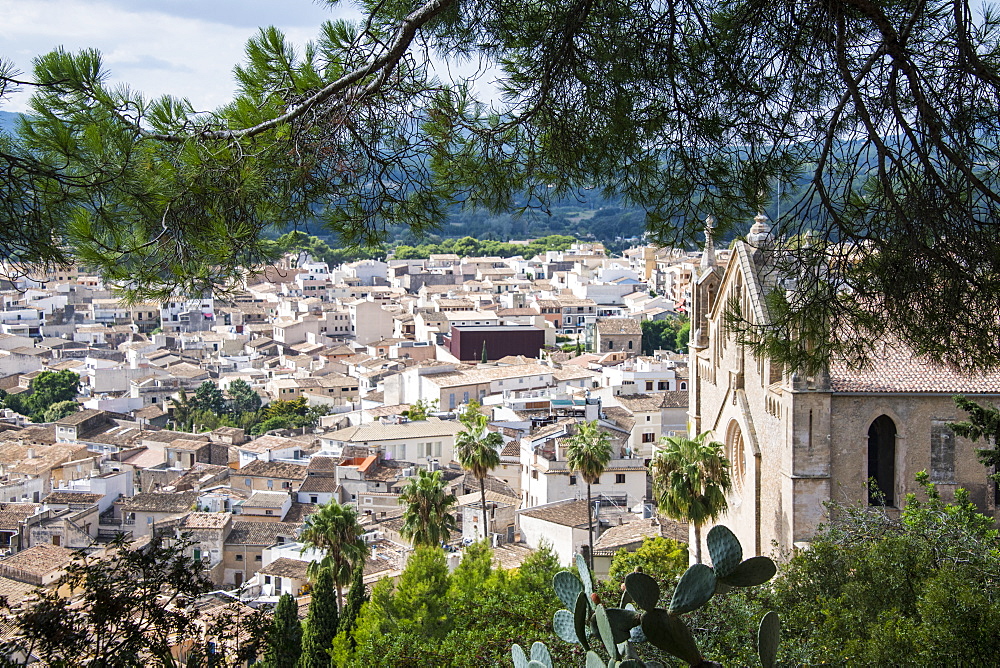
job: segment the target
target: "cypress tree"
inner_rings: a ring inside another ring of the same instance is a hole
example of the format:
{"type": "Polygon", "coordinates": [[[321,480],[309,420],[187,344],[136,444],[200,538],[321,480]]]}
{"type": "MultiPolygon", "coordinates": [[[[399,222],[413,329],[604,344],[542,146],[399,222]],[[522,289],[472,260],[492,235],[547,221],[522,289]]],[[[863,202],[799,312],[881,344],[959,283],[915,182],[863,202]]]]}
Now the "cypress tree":
{"type": "Polygon", "coordinates": [[[268,637],[268,646],[262,661],[263,668],[295,668],[302,651],[302,626],[298,618],[298,605],[295,598],[290,594],[286,593],[281,596],[275,609],[272,625],[268,637]]]}
{"type": "Polygon", "coordinates": [[[320,570],[313,588],[311,600],[302,638],[302,652],[298,664],[298,668],[328,668],[331,664],[331,659],[327,651],[331,646],[338,629],[337,591],[331,569],[327,567],[320,570]]]}
{"type": "Polygon", "coordinates": [[[354,647],[355,643],[353,636],[354,627],[361,608],[364,603],[368,598],[365,591],[365,586],[363,580],[363,564],[360,564],[353,569],[352,583],[347,597],[343,614],[340,619],[338,632],[346,633],[351,638],[351,646],[354,647]]]}

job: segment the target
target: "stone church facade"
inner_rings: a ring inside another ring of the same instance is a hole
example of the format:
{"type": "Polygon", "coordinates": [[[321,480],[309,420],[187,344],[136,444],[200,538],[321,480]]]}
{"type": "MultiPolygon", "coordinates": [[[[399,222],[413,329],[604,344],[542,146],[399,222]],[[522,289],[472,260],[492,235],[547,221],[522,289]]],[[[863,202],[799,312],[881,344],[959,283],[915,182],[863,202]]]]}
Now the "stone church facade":
{"type": "Polygon", "coordinates": [[[730,300],[739,300],[742,312],[757,323],[767,322],[763,299],[779,278],[772,269],[771,231],[765,216],[758,216],[745,240],[736,241],[730,261],[724,270],[717,266],[709,237],[693,290],[689,416],[691,433],[709,432],[710,439],[724,444],[734,482],[727,513],[718,521],[737,533],[746,555],[770,553],[808,542],[827,516],[826,501],[854,504],[884,503],[891,514],[897,512],[908,493],[917,492],[916,473],[926,470],[947,500],[957,486],[968,489],[974,502],[988,514],[996,514],[996,490],[974,453],[976,445],[951,433],[945,423],[966,418],[953,404],[952,395],[961,393],[982,402],[1000,403],[1000,375],[968,376],[928,364],[904,350],[888,350],[869,370],[855,371],[835,361],[814,378],[786,372],[780,365],[752,356],[727,329],[723,314],[730,300]],[[875,479],[881,498],[870,498],[868,479],[875,479]]]}

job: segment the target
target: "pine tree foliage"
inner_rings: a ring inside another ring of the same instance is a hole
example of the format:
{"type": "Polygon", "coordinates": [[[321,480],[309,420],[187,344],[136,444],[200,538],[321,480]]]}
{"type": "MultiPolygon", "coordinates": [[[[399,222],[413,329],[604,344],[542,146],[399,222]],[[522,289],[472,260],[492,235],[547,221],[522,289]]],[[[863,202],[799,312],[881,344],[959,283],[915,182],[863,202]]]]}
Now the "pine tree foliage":
{"type": "MultiPolygon", "coordinates": [[[[863,364],[873,354],[861,343],[899,337],[919,353],[969,369],[1000,367],[1000,256],[994,251],[1000,195],[995,165],[1000,157],[1000,21],[991,7],[960,0],[890,3],[855,0],[807,5],[772,0],[604,1],[427,0],[415,3],[363,1],[360,21],[325,22],[313,44],[297,53],[277,29],[264,27],[248,42],[244,61],[235,69],[240,90],[228,105],[204,114],[180,97],[147,98],[127,87],[111,87],[99,53],[54,51],[35,59],[32,110],[13,138],[0,139],[0,257],[51,263],[77,256],[134,299],[237,284],[244,266],[271,261],[279,249],[262,234],[320,217],[347,247],[385,242],[390,223],[407,223],[417,234],[439,225],[452,207],[482,207],[494,211],[546,209],[553,200],[594,189],[645,209],[650,236],[663,244],[694,241],[701,219],[714,214],[719,237],[742,230],[760,209],[772,214],[781,282],[773,285],[770,321],[745,324],[795,365],[820,366],[832,354],[863,364]],[[483,67],[471,76],[441,80],[432,64],[473,58],[483,67]],[[488,71],[500,92],[494,99],[477,98],[476,77],[488,71]],[[796,333],[816,326],[822,335],[808,340],[796,333]]],[[[21,79],[8,65],[0,65],[0,98],[21,79]]]]}

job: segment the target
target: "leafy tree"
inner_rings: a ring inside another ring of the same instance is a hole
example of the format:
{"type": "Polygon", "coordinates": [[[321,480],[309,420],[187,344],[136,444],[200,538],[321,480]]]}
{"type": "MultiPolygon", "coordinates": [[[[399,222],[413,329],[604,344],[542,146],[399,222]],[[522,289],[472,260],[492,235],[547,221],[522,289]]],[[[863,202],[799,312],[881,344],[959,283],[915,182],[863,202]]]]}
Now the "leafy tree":
{"type": "Polygon", "coordinates": [[[298,618],[298,604],[294,596],[286,592],[279,599],[275,610],[271,629],[268,635],[267,648],[261,663],[264,668],[295,668],[300,658],[302,651],[302,625],[298,618]]]}
{"type": "Polygon", "coordinates": [[[230,383],[227,390],[229,395],[232,413],[241,414],[254,412],[260,409],[261,405],[261,396],[245,381],[241,379],[236,379],[230,383]]]}
{"type": "Polygon", "coordinates": [[[192,406],[195,410],[209,411],[217,415],[221,415],[227,412],[227,404],[224,396],[222,392],[214,382],[206,380],[198,386],[194,395],[191,400],[192,406]]]}
{"type": "Polygon", "coordinates": [[[329,568],[321,568],[310,593],[311,597],[308,614],[304,625],[302,637],[302,651],[297,668],[328,668],[330,664],[330,656],[328,652],[337,633],[339,624],[337,592],[332,573],[329,568]]]}
{"type": "Polygon", "coordinates": [[[567,464],[570,470],[578,472],[583,478],[587,485],[589,557],[590,567],[593,568],[593,510],[591,498],[591,485],[597,482],[613,455],[612,445],[606,432],[600,428],[598,421],[581,422],[577,425],[575,434],[569,438],[566,453],[567,464]]]}
{"type": "Polygon", "coordinates": [[[399,532],[415,546],[436,546],[448,540],[452,531],[457,530],[457,523],[450,511],[457,501],[454,494],[447,492],[447,486],[440,471],[429,472],[421,468],[414,477],[409,478],[399,495],[399,503],[406,506],[403,515],[403,525],[399,532]]]}
{"type": "Polygon", "coordinates": [[[357,512],[354,507],[341,505],[335,501],[331,501],[306,518],[304,527],[299,537],[305,549],[314,548],[324,551],[325,555],[320,563],[312,562],[320,568],[330,568],[338,591],[338,603],[341,599],[341,589],[351,576],[352,570],[363,564],[368,555],[369,548],[362,538],[363,530],[357,519],[357,512]]]}
{"type": "Polygon", "coordinates": [[[193,429],[193,416],[195,409],[185,390],[182,387],[178,392],[176,397],[171,397],[170,401],[172,410],[172,417],[174,428],[183,431],[189,431],[193,429]]]}
{"type": "Polygon", "coordinates": [[[101,665],[110,668],[142,668],[152,660],[161,661],[170,656],[170,648],[180,642],[197,639],[196,610],[189,602],[212,587],[199,564],[184,555],[189,543],[182,541],[170,544],[155,536],[147,545],[134,548],[122,539],[112,543],[105,556],[91,556],[81,552],[58,580],[59,588],[39,589],[35,600],[9,616],[9,623],[16,629],[2,645],[3,656],[37,656],[47,666],[101,665]]]}
{"type": "Polygon", "coordinates": [[[485,477],[494,469],[500,465],[500,449],[503,445],[503,436],[497,432],[490,432],[487,427],[487,416],[481,416],[474,424],[466,423],[466,429],[458,433],[455,440],[455,456],[461,466],[470,472],[478,480],[481,494],[481,504],[483,520],[482,526],[484,539],[489,536],[488,517],[488,508],[485,495],[485,477]]]}
{"type": "Polygon", "coordinates": [[[80,409],[80,404],[75,401],[61,401],[50,405],[45,411],[43,415],[42,422],[55,422],[76,412],[80,409]]]}
{"type": "Polygon", "coordinates": [[[976,442],[982,439],[988,447],[976,449],[977,456],[982,464],[991,472],[989,477],[993,480],[1000,482],[1000,451],[996,449],[998,435],[1000,437],[1000,410],[993,406],[985,406],[958,394],[953,399],[957,407],[968,412],[969,416],[968,420],[952,423],[948,425],[957,435],[976,442]]]}
{"type": "Polygon", "coordinates": [[[401,415],[412,421],[422,421],[427,419],[429,413],[437,409],[438,403],[437,399],[427,401],[419,399],[411,405],[409,409],[403,411],[401,415]]]}
{"type": "Polygon", "coordinates": [[[621,548],[613,557],[608,576],[610,581],[621,584],[624,580],[625,576],[639,568],[645,573],[657,579],[661,585],[672,584],[688,568],[688,554],[687,545],[674,540],[658,536],[645,538],[641,546],[633,552],[621,548]]]}
{"type": "Polygon", "coordinates": [[[31,380],[29,388],[31,392],[25,403],[26,408],[30,411],[33,419],[41,421],[49,407],[56,403],[74,401],[79,391],[80,374],[67,370],[59,371],[44,371],[31,380]]]}
{"type": "Polygon", "coordinates": [[[703,524],[716,518],[727,509],[726,493],[731,489],[728,461],[722,453],[722,444],[715,442],[706,442],[707,432],[693,439],[680,436],[662,439],[663,446],[657,452],[650,463],[653,490],[660,512],[674,519],[690,522],[695,530],[694,558],[696,563],[701,563],[701,528],[703,524]]]}

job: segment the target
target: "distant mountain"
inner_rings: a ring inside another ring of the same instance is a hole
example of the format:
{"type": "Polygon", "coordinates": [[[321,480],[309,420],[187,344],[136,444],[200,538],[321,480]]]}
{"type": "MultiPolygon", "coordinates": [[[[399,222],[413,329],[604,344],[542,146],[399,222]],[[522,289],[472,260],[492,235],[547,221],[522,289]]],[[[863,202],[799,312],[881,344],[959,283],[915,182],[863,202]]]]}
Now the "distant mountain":
{"type": "Polygon", "coordinates": [[[0,110],[0,130],[9,133],[13,133],[16,121],[20,115],[19,113],[4,111],[0,110]]]}

